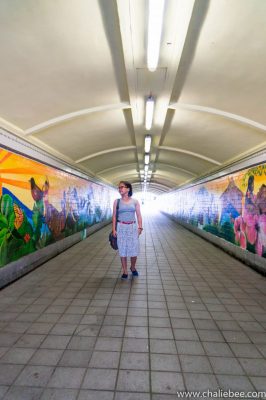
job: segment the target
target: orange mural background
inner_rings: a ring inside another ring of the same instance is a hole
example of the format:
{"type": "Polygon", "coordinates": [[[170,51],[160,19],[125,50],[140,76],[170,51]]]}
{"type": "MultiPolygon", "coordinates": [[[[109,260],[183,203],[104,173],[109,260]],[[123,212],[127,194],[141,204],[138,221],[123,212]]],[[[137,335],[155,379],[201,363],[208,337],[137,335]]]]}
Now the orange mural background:
{"type": "Polygon", "coordinates": [[[112,213],[112,204],[114,197],[114,190],[107,186],[89,181],[14,153],[2,148],[0,152],[0,266],[2,267],[9,262],[17,259],[24,255],[37,250],[65,237],[80,231],[96,223],[109,219],[112,213]]]}

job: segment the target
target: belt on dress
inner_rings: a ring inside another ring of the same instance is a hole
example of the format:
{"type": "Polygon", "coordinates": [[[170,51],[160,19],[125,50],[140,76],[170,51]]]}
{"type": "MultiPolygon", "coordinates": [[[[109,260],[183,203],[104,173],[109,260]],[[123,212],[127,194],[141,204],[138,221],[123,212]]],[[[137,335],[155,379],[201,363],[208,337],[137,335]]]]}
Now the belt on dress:
{"type": "Polygon", "coordinates": [[[126,224],[133,224],[137,221],[120,221],[118,220],[119,223],[126,224]]]}

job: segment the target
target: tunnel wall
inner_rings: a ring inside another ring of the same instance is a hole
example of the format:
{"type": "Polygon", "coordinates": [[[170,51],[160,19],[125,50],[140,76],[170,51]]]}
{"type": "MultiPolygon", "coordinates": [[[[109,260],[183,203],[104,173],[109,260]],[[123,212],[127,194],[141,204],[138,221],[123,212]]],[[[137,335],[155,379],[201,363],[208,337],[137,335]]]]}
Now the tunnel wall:
{"type": "Polygon", "coordinates": [[[260,163],[237,171],[233,173],[226,173],[222,176],[209,177],[203,181],[167,194],[160,196],[160,209],[170,217],[189,229],[214,243],[233,255],[262,272],[266,274],[266,163],[260,163]]]}
{"type": "Polygon", "coordinates": [[[48,259],[54,256],[109,222],[112,214],[112,205],[115,192],[113,188],[100,182],[95,182],[54,167],[34,160],[24,155],[15,153],[9,149],[1,147],[0,152],[0,268],[0,288],[48,259]]]}

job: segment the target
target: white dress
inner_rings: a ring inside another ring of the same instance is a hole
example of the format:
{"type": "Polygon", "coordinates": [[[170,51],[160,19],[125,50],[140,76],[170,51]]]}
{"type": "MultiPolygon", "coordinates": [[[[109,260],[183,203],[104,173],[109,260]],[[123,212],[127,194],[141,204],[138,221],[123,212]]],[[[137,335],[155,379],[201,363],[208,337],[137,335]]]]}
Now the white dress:
{"type": "Polygon", "coordinates": [[[138,256],[139,250],[139,241],[138,228],[135,216],[136,200],[132,199],[127,203],[123,202],[123,200],[120,200],[119,205],[118,214],[118,218],[117,229],[117,237],[118,249],[120,257],[133,257],[138,256]],[[126,224],[120,222],[134,222],[135,223],[126,224]]]}

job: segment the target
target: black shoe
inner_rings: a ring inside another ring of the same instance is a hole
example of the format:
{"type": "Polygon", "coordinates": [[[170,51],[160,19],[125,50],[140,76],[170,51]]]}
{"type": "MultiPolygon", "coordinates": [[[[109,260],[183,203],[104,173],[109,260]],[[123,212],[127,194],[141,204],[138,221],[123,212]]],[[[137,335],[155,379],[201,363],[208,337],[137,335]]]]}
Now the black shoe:
{"type": "Polygon", "coordinates": [[[121,279],[122,280],[127,280],[128,278],[128,274],[122,274],[121,279]]]}
{"type": "Polygon", "coordinates": [[[138,272],[135,268],[133,271],[132,266],[130,269],[132,273],[132,276],[136,276],[135,277],[139,276],[138,272]]]}

